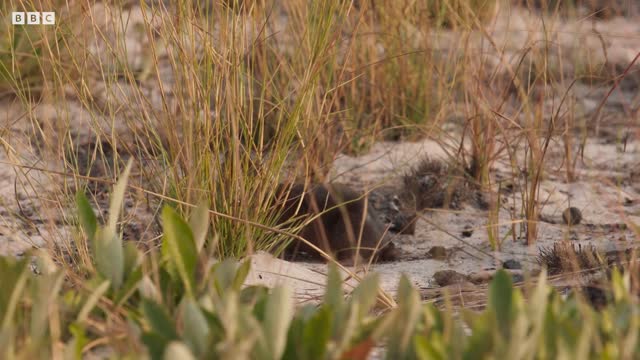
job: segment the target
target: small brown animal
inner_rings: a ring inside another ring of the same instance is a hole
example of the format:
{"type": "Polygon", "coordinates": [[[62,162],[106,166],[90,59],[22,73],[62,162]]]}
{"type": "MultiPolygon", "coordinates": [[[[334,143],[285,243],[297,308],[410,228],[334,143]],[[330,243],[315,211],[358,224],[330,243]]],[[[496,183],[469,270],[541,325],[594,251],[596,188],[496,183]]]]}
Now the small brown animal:
{"type": "MultiPolygon", "coordinates": [[[[304,184],[280,185],[278,189],[277,195],[278,204],[283,208],[278,222],[282,224],[298,216],[308,216],[316,217],[303,227],[299,233],[301,237],[338,260],[344,260],[355,259],[356,253],[369,260],[373,255],[382,260],[392,260],[395,256],[395,248],[389,236],[375,214],[375,210],[368,203],[365,197],[344,185],[334,184],[326,185],[322,184],[310,185],[306,190],[304,184]]],[[[295,258],[298,253],[303,252],[315,257],[321,256],[316,250],[301,241],[294,240],[287,248],[286,253],[295,258]]]]}

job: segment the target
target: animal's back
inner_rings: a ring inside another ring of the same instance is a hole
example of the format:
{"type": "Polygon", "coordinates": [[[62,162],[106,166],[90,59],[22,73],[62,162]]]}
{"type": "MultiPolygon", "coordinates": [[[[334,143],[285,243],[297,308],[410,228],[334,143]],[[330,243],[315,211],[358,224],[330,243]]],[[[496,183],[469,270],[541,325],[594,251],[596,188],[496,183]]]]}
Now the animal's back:
{"type": "MultiPolygon", "coordinates": [[[[344,185],[336,184],[326,185],[322,184],[310,186],[305,192],[304,184],[294,184],[290,186],[281,185],[278,192],[284,206],[281,218],[281,222],[287,221],[297,215],[308,215],[316,218],[308,224],[298,234],[325,252],[339,259],[349,259],[357,253],[366,258],[370,258],[377,249],[392,247],[389,236],[385,232],[384,226],[380,223],[372,207],[368,205],[365,197],[344,185]]],[[[319,255],[313,248],[299,241],[295,241],[288,249],[289,253],[305,252],[311,255],[319,255]]]]}

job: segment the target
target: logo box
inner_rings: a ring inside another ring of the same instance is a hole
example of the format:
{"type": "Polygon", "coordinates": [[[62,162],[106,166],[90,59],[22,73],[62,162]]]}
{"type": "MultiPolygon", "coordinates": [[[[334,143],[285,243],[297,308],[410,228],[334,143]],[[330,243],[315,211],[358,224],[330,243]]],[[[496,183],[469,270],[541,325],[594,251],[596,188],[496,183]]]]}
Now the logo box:
{"type": "Polygon", "coordinates": [[[39,24],[50,25],[55,25],[55,12],[12,12],[12,25],[35,25],[39,24]]]}
{"type": "Polygon", "coordinates": [[[26,14],[23,12],[12,12],[12,24],[15,25],[22,25],[26,23],[26,14]]]}
{"type": "Polygon", "coordinates": [[[42,24],[47,25],[54,25],[55,23],[55,12],[42,12],[41,14],[41,18],[42,24]]]}
{"type": "Polygon", "coordinates": [[[27,19],[27,24],[29,25],[33,25],[40,24],[40,13],[38,12],[28,12],[26,13],[27,19]]]}

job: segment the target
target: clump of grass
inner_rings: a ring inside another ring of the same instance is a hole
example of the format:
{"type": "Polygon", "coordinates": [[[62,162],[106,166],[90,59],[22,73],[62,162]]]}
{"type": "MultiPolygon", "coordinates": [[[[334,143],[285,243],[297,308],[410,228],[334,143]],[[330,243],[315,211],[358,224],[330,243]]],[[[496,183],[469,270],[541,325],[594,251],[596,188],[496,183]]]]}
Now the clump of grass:
{"type": "Polygon", "coordinates": [[[406,1],[375,3],[364,2],[349,14],[349,41],[340,60],[343,71],[339,71],[338,105],[345,110],[338,115],[348,142],[347,150],[358,151],[366,150],[379,133],[386,139],[396,140],[406,138],[413,139],[434,133],[446,119],[450,104],[462,89],[460,78],[464,72],[465,64],[458,54],[465,46],[464,40],[460,40],[460,46],[446,47],[442,43],[450,34],[442,27],[446,25],[455,27],[462,32],[461,39],[476,29],[489,14],[493,15],[494,1],[468,1],[447,0],[443,1],[415,2],[406,1]]]}
{"type": "MultiPolygon", "coordinates": [[[[162,196],[180,200],[174,204],[181,214],[186,215],[189,209],[180,204],[203,200],[215,211],[239,220],[271,224],[275,216],[270,201],[282,176],[310,178],[321,182],[336,151],[328,104],[332,94],[318,91],[320,80],[328,78],[334,70],[330,65],[340,27],[340,17],[346,13],[342,2],[290,2],[285,6],[290,14],[288,34],[296,34],[285,46],[269,32],[272,26],[280,26],[282,19],[271,16],[272,7],[253,6],[246,2],[238,2],[233,6],[214,2],[205,11],[182,1],[163,6],[122,8],[109,4],[90,8],[88,19],[101,19],[108,14],[106,24],[87,22],[96,32],[83,34],[74,41],[94,44],[92,52],[78,52],[74,55],[78,64],[92,63],[101,79],[84,79],[104,85],[105,106],[96,109],[96,95],[83,88],[75,89],[84,109],[97,120],[93,123],[97,144],[107,141],[112,152],[104,165],[116,168],[122,161],[121,149],[126,148],[130,155],[146,160],[146,166],[140,168],[143,182],[162,196]],[[142,74],[127,52],[132,30],[149,44],[151,51],[144,54],[146,64],[142,74]],[[114,128],[106,129],[98,121],[105,118],[130,130],[126,138],[114,128]],[[150,81],[159,92],[155,96],[144,86],[150,81]]],[[[281,239],[262,230],[228,218],[211,216],[210,221],[218,230],[219,240],[215,252],[222,256],[240,256],[260,249],[269,250],[281,239]]],[[[78,140],[70,136],[68,163],[91,174],[91,169],[77,162],[78,140]]],[[[115,174],[107,169],[105,175],[115,174]]]]}
{"type": "MultiPolygon", "coordinates": [[[[271,224],[274,217],[269,205],[276,185],[284,177],[323,182],[334,158],[339,151],[360,152],[381,136],[395,139],[443,133],[438,129],[447,118],[447,109],[474,78],[468,63],[473,55],[470,51],[459,57],[458,51],[468,51],[470,35],[493,10],[491,1],[439,1],[432,4],[362,3],[357,7],[342,1],[317,2],[293,1],[285,4],[236,2],[229,4],[213,3],[202,9],[184,1],[163,5],[122,8],[112,3],[86,9],[88,31],[65,38],[65,43],[104,44],[73,53],[72,61],[84,84],[71,89],[89,115],[97,143],[108,141],[112,149],[122,149],[122,142],[135,142],[133,156],[150,160],[140,170],[145,183],[158,194],[188,203],[204,199],[213,210],[241,220],[271,224]],[[446,22],[463,33],[460,47],[443,47],[437,38],[448,31],[441,28],[446,22]],[[130,31],[151,49],[134,60],[130,31]],[[103,84],[105,101],[101,105],[92,89],[93,84],[103,84]],[[128,131],[127,138],[117,133],[112,124],[123,124],[128,131]],[[97,76],[88,76],[89,69],[97,72],[97,76]],[[105,130],[102,120],[112,123],[105,130]],[[287,13],[286,23],[279,14],[287,13]]],[[[227,218],[210,216],[211,224],[220,230],[216,251],[223,256],[236,256],[262,249],[271,250],[280,239],[259,229],[227,218]]],[[[490,166],[501,149],[490,146],[498,128],[479,105],[475,113],[483,116],[474,125],[477,143],[474,156],[479,183],[488,183],[490,166]]],[[[63,132],[64,161],[87,175],[92,171],[77,163],[78,141],[70,127],[63,132]]],[[[116,150],[106,162],[105,177],[114,175],[123,158],[116,150]]],[[[451,199],[439,199],[435,207],[456,199],[458,190],[450,190],[451,199]]],[[[66,72],[58,62],[52,63],[56,73],[66,72]]],[[[178,211],[185,216],[189,210],[176,203],[178,211]]]]}
{"type": "Polygon", "coordinates": [[[594,247],[583,247],[580,245],[577,246],[563,242],[557,242],[550,248],[540,248],[537,260],[540,265],[546,269],[550,275],[586,270],[593,271],[607,265],[603,254],[594,247]]]}
{"type": "Polygon", "coordinates": [[[472,192],[467,181],[465,172],[458,166],[446,163],[442,161],[433,159],[427,157],[423,159],[403,176],[404,190],[402,197],[406,199],[408,204],[414,204],[415,210],[420,211],[427,209],[440,208],[446,208],[459,209],[463,202],[467,200],[472,192]]]}
{"type": "MultiPolygon", "coordinates": [[[[285,38],[267,35],[270,29],[282,26],[272,14],[273,7],[238,4],[244,11],[216,5],[206,14],[178,4],[178,27],[167,23],[149,31],[155,31],[158,43],[168,44],[168,58],[177,79],[174,91],[179,111],[160,117],[158,123],[144,121],[145,132],[163,137],[161,150],[166,178],[154,186],[167,188],[169,196],[189,202],[206,196],[213,210],[243,219],[269,223],[273,217],[268,207],[276,183],[284,172],[296,177],[322,182],[336,153],[341,150],[358,151],[367,147],[384,127],[405,134],[416,133],[419,126],[438,122],[444,117],[440,111],[452,94],[447,74],[456,74],[458,66],[442,60],[432,61],[430,22],[424,8],[407,9],[392,3],[372,6],[363,3],[356,9],[341,1],[312,2],[292,1],[281,7],[289,16],[285,38]],[[410,16],[417,28],[399,23],[403,13],[410,16]],[[177,128],[178,131],[160,134],[159,128],[177,128]],[[188,46],[202,39],[200,47],[188,46]]],[[[225,255],[238,255],[273,246],[274,240],[262,231],[222,218],[211,217],[212,224],[220,230],[219,252],[225,255]]],[[[455,11],[473,11],[458,3],[455,11]]]]}

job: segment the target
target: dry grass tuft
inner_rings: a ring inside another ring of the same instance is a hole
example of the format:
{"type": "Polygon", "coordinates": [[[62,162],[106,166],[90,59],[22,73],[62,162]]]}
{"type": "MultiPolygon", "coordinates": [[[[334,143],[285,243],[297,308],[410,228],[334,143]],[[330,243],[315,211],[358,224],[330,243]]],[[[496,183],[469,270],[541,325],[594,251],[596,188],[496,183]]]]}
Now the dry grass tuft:
{"type": "Polygon", "coordinates": [[[469,198],[472,191],[466,177],[466,173],[460,167],[453,164],[449,164],[442,161],[429,158],[425,158],[410,170],[403,177],[404,191],[401,195],[407,204],[414,204],[416,211],[435,208],[443,208],[460,209],[464,201],[469,198]]]}
{"type": "Polygon", "coordinates": [[[576,246],[565,242],[557,242],[550,248],[540,248],[537,260],[539,265],[546,268],[548,273],[552,275],[570,272],[576,272],[584,270],[595,270],[607,265],[604,259],[603,254],[594,247],[583,247],[580,245],[576,246]]]}

